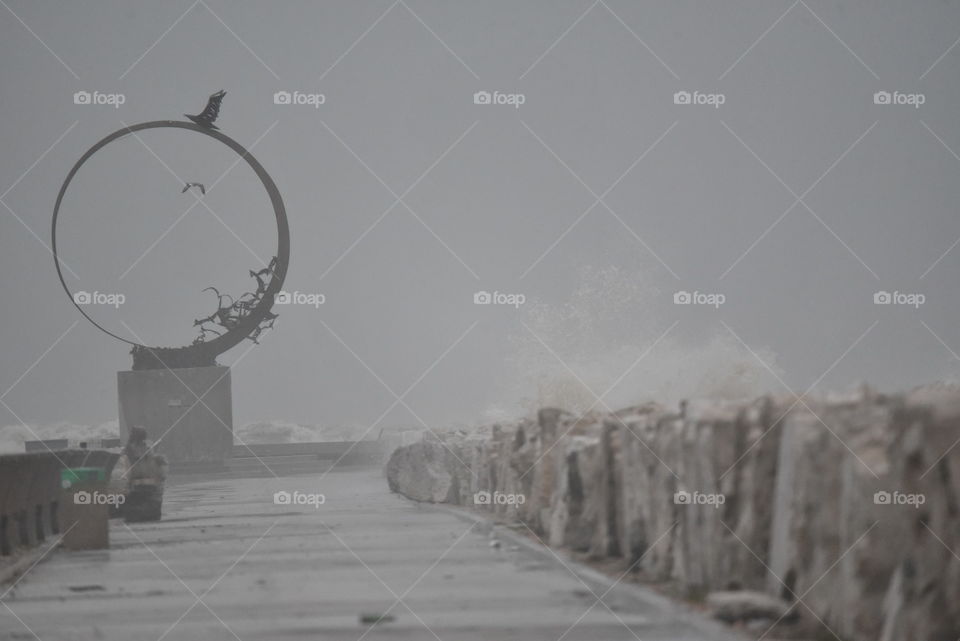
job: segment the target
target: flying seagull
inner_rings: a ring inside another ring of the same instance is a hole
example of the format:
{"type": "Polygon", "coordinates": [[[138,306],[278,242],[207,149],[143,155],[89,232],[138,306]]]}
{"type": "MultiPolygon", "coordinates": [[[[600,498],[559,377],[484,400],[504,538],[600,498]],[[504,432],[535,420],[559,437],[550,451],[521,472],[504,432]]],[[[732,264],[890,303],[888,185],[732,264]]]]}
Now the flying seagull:
{"type": "Polygon", "coordinates": [[[183,114],[189,119],[200,126],[212,129],[219,129],[214,123],[219,114],[221,103],[226,92],[224,90],[220,90],[209,97],[207,104],[203,111],[197,115],[183,114]]]}
{"type": "Polygon", "coordinates": [[[198,187],[200,190],[202,195],[205,195],[205,188],[202,183],[194,182],[187,182],[181,192],[181,193],[185,193],[192,187],[198,187]]]}

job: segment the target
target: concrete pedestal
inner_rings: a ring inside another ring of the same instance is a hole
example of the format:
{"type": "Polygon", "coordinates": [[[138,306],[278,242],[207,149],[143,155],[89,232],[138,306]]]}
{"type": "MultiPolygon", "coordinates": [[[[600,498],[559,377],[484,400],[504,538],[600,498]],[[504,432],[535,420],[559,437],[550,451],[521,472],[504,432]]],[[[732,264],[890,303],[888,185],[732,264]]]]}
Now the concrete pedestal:
{"type": "Polygon", "coordinates": [[[211,367],[124,371],[118,372],[119,424],[121,437],[125,443],[131,426],[142,426],[147,430],[148,438],[156,443],[156,451],[165,455],[172,465],[220,465],[231,456],[233,444],[231,379],[229,367],[215,366],[211,367]]]}

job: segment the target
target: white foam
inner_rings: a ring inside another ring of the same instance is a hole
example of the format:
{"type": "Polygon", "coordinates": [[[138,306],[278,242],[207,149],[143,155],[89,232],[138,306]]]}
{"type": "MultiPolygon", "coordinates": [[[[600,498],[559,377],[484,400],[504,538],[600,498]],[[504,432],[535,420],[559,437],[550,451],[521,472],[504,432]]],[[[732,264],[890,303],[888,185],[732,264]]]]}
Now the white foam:
{"type": "MultiPolygon", "coordinates": [[[[529,415],[541,407],[552,406],[574,412],[615,410],[653,400],[669,406],[685,398],[742,399],[780,388],[771,372],[721,326],[705,340],[696,344],[684,341],[675,330],[664,337],[664,333],[675,319],[657,311],[664,309],[663,294],[642,275],[615,268],[582,268],[577,285],[568,300],[559,305],[533,300],[520,310],[525,327],[509,338],[514,351],[501,391],[501,400],[487,409],[483,420],[494,421],[529,415]],[[604,398],[598,403],[595,394],[604,398]]],[[[753,348],[757,355],[778,374],[775,355],[768,350],[753,348]]]]}

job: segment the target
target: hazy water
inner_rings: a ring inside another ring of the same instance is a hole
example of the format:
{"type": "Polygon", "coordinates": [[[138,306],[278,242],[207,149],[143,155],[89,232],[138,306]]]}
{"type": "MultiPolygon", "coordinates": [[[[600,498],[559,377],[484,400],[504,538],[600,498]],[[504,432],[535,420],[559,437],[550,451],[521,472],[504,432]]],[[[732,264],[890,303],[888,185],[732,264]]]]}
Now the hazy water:
{"type": "MultiPolygon", "coordinates": [[[[332,426],[306,425],[280,421],[250,423],[235,428],[235,442],[248,444],[354,440],[360,437],[363,431],[359,426],[332,426]]],[[[0,453],[24,452],[24,441],[40,439],[59,439],[92,440],[119,437],[118,421],[114,420],[96,425],[87,425],[64,423],[44,425],[30,424],[26,427],[22,425],[9,425],[0,427],[0,453]]],[[[367,438],[375,438],[378,433],[372,432],[367,438]]]]}

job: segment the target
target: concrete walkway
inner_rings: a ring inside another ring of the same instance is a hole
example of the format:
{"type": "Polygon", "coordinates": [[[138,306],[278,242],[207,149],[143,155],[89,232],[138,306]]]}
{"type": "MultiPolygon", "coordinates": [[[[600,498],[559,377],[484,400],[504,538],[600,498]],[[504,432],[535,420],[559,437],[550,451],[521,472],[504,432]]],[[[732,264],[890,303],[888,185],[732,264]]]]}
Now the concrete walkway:
{"type": "Polygon", "coordinates": [[[155,641],[277,640],[349,641],[391,639],[458,641],[631,641],[723,641],[739,638],[679,607],[636,587],[617,586],[591,608],[612,583],[572,564],[564,565],[548,551],[500,537],[500,548],[490,546],[490,527],[440,507],[419,505],[389,493],[380,470],[364,468],[278,478],[246,478],[172,484],[167,490],[163,522],[129,526],[113,521],[111,551],[80,553],[57,551],[30,571],[3,600],[10,609],[0,606],[0,639],[155,641]],[[273,495],[277,491],[324,494],[326,501],[321,506],[274,504],[273,495]],[[373,626],[361,622],[360,616],[388,614],[393,619],[373,626]]]}

